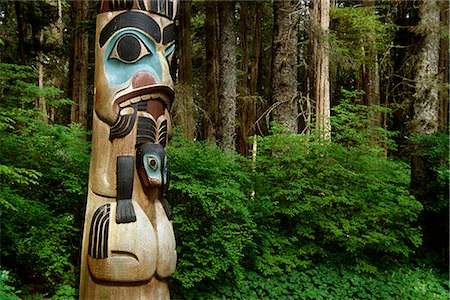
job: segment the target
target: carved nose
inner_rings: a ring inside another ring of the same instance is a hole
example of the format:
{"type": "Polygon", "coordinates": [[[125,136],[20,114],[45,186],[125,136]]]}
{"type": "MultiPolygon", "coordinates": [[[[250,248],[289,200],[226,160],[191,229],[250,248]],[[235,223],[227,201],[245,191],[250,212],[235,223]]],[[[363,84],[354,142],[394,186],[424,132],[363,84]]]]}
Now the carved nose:
{"type": "Polygon", "coordinates": [[[132,79],[132,84],[133,88],[138,88],[146,86],[153,85],[157,83],[155,78],[152,74],[148,72],[140,71],[135,74],[132,79]]]}

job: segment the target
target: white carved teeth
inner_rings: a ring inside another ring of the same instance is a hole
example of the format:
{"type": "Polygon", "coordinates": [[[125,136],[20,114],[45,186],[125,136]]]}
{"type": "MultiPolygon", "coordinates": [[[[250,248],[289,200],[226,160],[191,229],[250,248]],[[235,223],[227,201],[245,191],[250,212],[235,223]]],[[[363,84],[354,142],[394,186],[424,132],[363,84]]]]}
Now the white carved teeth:
{"type": "Polygon", "coordinates": [[[159,99],[166,103],[169,103],[170,101],[169,97],[168,97],[164,94],[159,93],[156,93],[152,94],[148,94],[140,96],[135,97],[119,103],[119,107],[122,108],[124,108],[130,105],[130,104],[134,104],[139,102],[148,100],[153,99],[159,99]]]}
{"type": "Polygon", "coordinates": [[[122,116],[129,115],[134,113],[134,109],[131,107],[128,107],[121,109],[120,114],[122,116]]]}
{"type": "Polygon", "coordinates": [[[136,97],[131,99],[131,103],[137,103],[141,101],[141,97],[136,97]]]}
{"type": "Polygon", "coordinates": [[[122,108],[127,106],[132,103],[131,102],[130,100],[126,100],[126,101],[119,103],[119,107],[120,107],[122,108]]]}

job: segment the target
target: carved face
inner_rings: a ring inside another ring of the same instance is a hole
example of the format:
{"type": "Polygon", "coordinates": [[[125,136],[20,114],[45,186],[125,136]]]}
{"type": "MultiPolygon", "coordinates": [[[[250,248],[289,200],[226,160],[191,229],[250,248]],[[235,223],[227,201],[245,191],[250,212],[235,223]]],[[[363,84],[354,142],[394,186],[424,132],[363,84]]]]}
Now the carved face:
{"type": "Polygon", "coordinates": [[[170,107],[173,97],[173,84],[169,68],[171,59],[175,48],[174,41],[175,34],[173,21],[165,17],[142,10],[111,11],[100,13],[97,19],[95,88],[95,111],[101,120],[110,125],[115,123],[119,115],[124,116],[134,113],[137,107],[150,113],[156,119],[164,113],[165,109],[170,107]]]}
{"type": "Polygon", "coordinates": [[[144,144],[139,147],[137,153],[137,166],[139,175],[143,183],[144,187],[162,187],[167,184],[168,180],[168,163],[167,158],[165,154],[164,148],[159,144],[152,144],[144,144]]]}

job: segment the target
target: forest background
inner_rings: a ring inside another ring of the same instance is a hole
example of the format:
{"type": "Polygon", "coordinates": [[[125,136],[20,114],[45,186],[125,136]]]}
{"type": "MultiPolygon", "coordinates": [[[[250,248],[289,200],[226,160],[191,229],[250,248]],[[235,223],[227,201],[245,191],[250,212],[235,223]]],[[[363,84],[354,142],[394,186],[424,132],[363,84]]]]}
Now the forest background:
{"type": "MultiPolygon", "coordinates": [[[[167,150],[172,171],[169,199],[173,207],[179,259],[176,273],[170,282],[173,299],[222,298],[257,299],[384,298],[449,299],[448,242],[449,138],[448,132],[449,64],[448,1],[337,1],[181,1],[176,55],[172,67],[177,90],[172,114],[176,133],[167,150]]],[[[78,0],[1,1],[0,5],[0,168],[1,246],[0,299],[69,299],[77,296],[80,245],[88,176],[93,88],[95,21],[100,1],[78,0]]]]}

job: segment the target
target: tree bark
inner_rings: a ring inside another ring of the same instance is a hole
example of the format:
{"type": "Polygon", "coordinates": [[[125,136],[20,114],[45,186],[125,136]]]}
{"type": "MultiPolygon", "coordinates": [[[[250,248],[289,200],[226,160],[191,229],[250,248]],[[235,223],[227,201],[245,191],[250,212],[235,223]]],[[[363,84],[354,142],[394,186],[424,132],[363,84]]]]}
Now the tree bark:
{"type": "Polygon", "coordinates": [[[258,80],[259,70],[259,66],[261,59],[262,38],[261,23],[261,19],[262,15],[261,10],[261,4],[255,2],[251,2],[254,6],[254,24],[253,47],[253,54],[251,66],[251,72],[249,86],[249,91],[250,95],[257,95],[258,80]]]}
{"type": "Polygon", "coordinates": [[[21,62],[22,64],[26,64],[26,57],[24,45],[25,36],[24,32],[23,15],[23,11],[22,6],[20,1],[15,1],[14,3],[15,11],[17,19],[18,32],[19,48],[21,62]]]}
{"type": "MultiPolygon", "coordinates": [[[[420,2],[419,11],[420,20],[417,26],[417,33],[421,35],[421,41],[416,63],[415,88],[415,93],[413,96],[413,119],[410,125],[411,134],[418,134],[427,135],[435,133],[438,129],[439,99],[438,83],[440,16],[439,5],[437,0],[425,0],[420,2]]],[[[426,207],[422,215],[422,224],[426,224],[423,231],[423,246],[428,248],[434,234],[433,227],[436,223],[438,216],[427,209],[429,201],[436,198],[435,193],[429,184],[436,176],[436,172],[432,168],[432,163],[428,161],[428,158],[420,155],[412,155],[411,164],[411,189],[416,198],[426,207]]],[[[420,147],[420,145],[413,145],[415,148],[420,147]]]]}
{"type": "Polygon", "coordinates": [[[240,37],[241,57],[240,68],[242,72],[241,84],[241,88],[246,91],[242,91],[245,93],[248,88],[248,5],[247,1],[240,1],[241,8],[240,19],[240,37]]]}
{"type": "MultiPolygon", "coordinates": [[[[44,56],[42,50],[40,49],[38,52],[37,56],[38,76],[38,85],[41,92],[44,88],[44,73],[43,62],[44,56]]],[[[40,96],[38,100],[38,107],[42,114],[42,120],[44,120],[44,122],[48,123],[47,105],[45,97],[41,96],[40,96]]],[[[41,29],[39,34],[39,38],[40,48],[41,48],[44,41],[44,34],[43,29],[41,29]]]]}
{"type": "Polygon", "coordinates": [[[440,105],[439,116],[439,122],[440,128],[444,130],[448,130],[449,124],[449,96],[450,92],[449,85],[449,41],[448,37],[449,19],[449,1],[442,1],[440,9],[441,9],[440,15],[441,19],[441,26],[446,34],[440,40],[439,72],[440,80],[440,84],[441,88],[439,90],[440,105]]]}
{"type": "MultiPolygon", "coordinates": [[[[364,101],[367,106],[380,105],[380,80],[379,71],[378,54],[376,50],[367,50],[366,56],[369,58],[370,64],[366,64],[364,67],[364,72],[363,76],[364,88],[365,93],[364,96],[364,101]]],[[[379,112],[374,112],[370,115],[371,121],[371,125],[374,127],[382,127],[382,114],[379,112]]],[[[367,0],[362,2],[363,6],[370,8],[374,14],[376,13],[375,8],[375,0],[367,0]]],[[[377,43],[372,38],[371,43],[377,43]]]]}
{"type": "Polygon", "coordinates": [[[73,76],[72,98],[73,102],[71,109],[71,122],[76,123],[80,123],[84,129],[87,129],[87,118],[88,96],[88,57],[89,53],[88,36],[88,32],[83,27],[83,22],[87,19],[89,7],[87,0],[83,0],[79,1],[73,1],[72,5],[74,13],[74,19],[75,26],[74,39],[73,76]]]}
{"type": "Polygon", "coordinates": [[[422,35],[422,44],[418,54],[418,59],[416,65],[416,70],[415,83],[416,85],[414,97],[413,110],[412,132],[422,134],[430,134],[436,132],[438,128],[438,115],[439,109],[438,84],[439,44],[440,15],[439,6],[437,0],[425,0],[420,3],[419,13],[420,15],[420,21],[417,27],[418,33],[422,35]]]}
{"type": "Polygon", "coordinates": [[[330,111],[330,94],[329,71],[329,45],[328,38],[330,18],[330,0],[319,0],[311,2],[312,6],[311,13],[311,23],[312,67],[311,69],[312,73],[311,85],[312,83],[312,97],[316,102],[316,128],[323,139],[328,140],[331,136],[330,111]]]}
{"type": "Polygon", "coordinates": [[[276,0],[274,3],[274,21],[273,42],[272,47],[273,51],[272,60],[272,102],[274,106],[272,116],[274,121],[284,126],[290,131],[294,133],[298,133],[298,94],[297,89],[298,79],[297,51],[298,35],[298,18],[299,14],[295,12],[298,8],[298,1],[292,1],[276,0]]]}
{"type": "Polygon", "coordinates": [[[239,125],[237,128],[237,141],[236,139],[237,150],[240,154],[245,156],[249,154],[249,149],[247,141],[250,130],[255,118],[255,102],[254,98],[249,96],[249,50],[248,43],[249,36],[248,32],[249,30],[248,26],[249,16],[249,5],[246,0],[240,2],[241,7],[240,16],[240,35],[239,37],[241,52],[240,70],[242,75],[240,79],[240,86],[237,101],[237,116],[239,125]]]}
{"type": "Polygon", "coordinates": [[[181,1],[180,6],[179,28],[180,32],[179,38],[180,42],[179,80],[181,87],[181,89],[177,91],[176,96],[174,119],[177,124],[182,126],[182,132],[188,139],[192,140],[194,137],[195,120],[194,119],[194,105],[192,85],[193,81],[192,75],[191,32],[190,20],[191,0],[181,1]]]}
{"type": "Polygon", "coordinates": [[[234,1],[223,1],[219,3],[220,29],[220,69],[219,108],[220,117],[219,146],[224,150],[235,150],[235,138],[236,134],[235,130],[236,116],[236,87],[237,83],[236,72],[236,38],[234,26],[234,9],[235,5],[234,1]]]}
{"type": "Polygon", "coordinates": [[[218,117],[219,95],[219,36],[218,32],[219,26],[218,21],[218,2],[214,1],[205,1],[206,15],[206,37],[205,35],[206,43],[206,108],[207,116],[205,119],[203,129],[205,138],[211,141],[216,142],[219,115],[218,117]]]}

